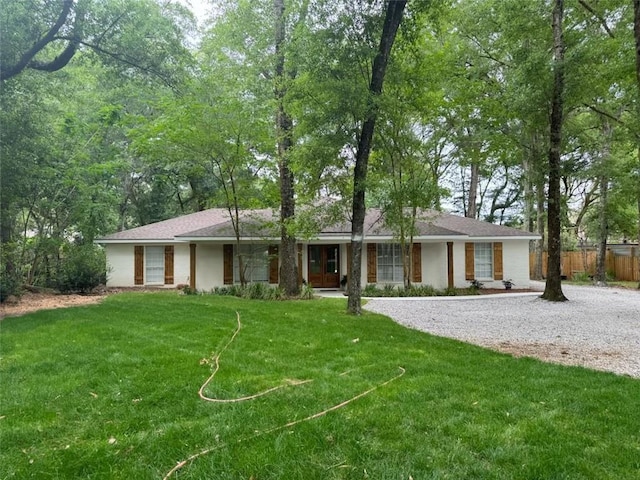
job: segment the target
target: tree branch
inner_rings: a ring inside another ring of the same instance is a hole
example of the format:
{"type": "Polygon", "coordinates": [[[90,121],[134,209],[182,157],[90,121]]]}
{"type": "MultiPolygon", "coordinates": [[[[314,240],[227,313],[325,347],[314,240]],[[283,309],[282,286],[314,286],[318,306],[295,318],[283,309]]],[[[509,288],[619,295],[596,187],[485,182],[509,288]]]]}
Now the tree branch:
{"type": "MultiPolygon", "coordinates": [[[[74,0],[64,0],[61,12],[56,21],[45,35],[41,38],[27,51],[23,54],[17,63],[6,68],[0,64],[0,81],[4,81],[17,75],[27,68],[37,54],[55,39],[57,33],[67,20],[72,9],[74,0]]],[[[62,62],[69,56],[68,47],[64,52],[49,63],[62,62]]],[[[64,65],[60,66],[58,69],[65,65],[69,61],[71,57],[69,57],[64,65]]]]}
{"type": "MultiPolygon", "coordinates": [[[[78,44],[83,45],[93,50],[98,53],[112,58],[124,64],[147,73],[149,73],[159,78],[169,87],[175,89],[175,85],[171,82],[169,78],[158,70],[150,66],[146,66],[138,63],[138,59],[117,53],[112,52],[101,47],[96,44],[87,42],[79,39],[78,44]]],[[[69,37],[58,37],[62,39],[72,40],[69,37]]]]}
{"type": "Polygon", "coordinates": [[[608,26],[605,19],[600,15],[584,0],[578,0],[578,3],[581,5],[597,19],[606,32],[611,38],[615,38],[613,33],[608,26]]]}

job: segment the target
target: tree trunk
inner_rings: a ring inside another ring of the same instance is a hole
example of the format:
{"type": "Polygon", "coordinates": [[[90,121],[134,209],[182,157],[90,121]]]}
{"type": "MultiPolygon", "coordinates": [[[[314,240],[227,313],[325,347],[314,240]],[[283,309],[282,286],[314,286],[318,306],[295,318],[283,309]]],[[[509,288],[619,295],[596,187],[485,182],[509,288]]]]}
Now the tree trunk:
{"type": "MultiPolygon", "coordinates": [[[[636,65],[636,81],[638,98],[636,102],[636,114],[638,119],[640,119],[640,0],[633,0],[634,8],[634,36],[636,51],[635,57],[636,65]]],[[[638,178],[637,192],[638,210],[638,243],[640,246],[640,178],[638,178]]],[[[638,137],[638,168],[640,172],[640,137],[638,137]]],[[[640,280],[638,284],[638,289],[640,289],[640,280]]],[[[640,271],[640,262],[639,260],[638,267],[640,271]]]]}
{"type": "Polygon", "coordinates": [[[562,140],[564,77],[563,0],[555,0],[553,15],[553,28],[554,50],[553,57],[554,81],[552,95],[550,126],[550,142],[548,158],[549,180],[548,203],[548,264],[545,290],[541,298],[551,301],[567,301],[562,291],[561,278],[561,224],[560,159],[562,140]]]}
{"type": "Polygon", "coordinates": [[[534,268],[532,274],[532,278],[536,280],[543,280],[543,273],[544,233],[545,233],[544,222],[545,197],[544,194],[544,177],[541,173],[541,151],[538,133],[531,133],[525,140],[528,146],[525,150],[524,158],[525,194],[525,227],[528,232],[537,233],[541,236],[540,240],[534,240],[530,242],[530,252],[534,253],[534,268]]]}
{"type": "Polygon", "coordinates": [[[603,131],[605,141],[601,155],[599,168],[601,169],[601,173],[599,181],[600,194],[599,231],[599,243],[595,279],[597,285],[606,285],[606,257],[608,234],[608,221],[607,217],[608,203],[609,178],[607,165],[610,155],[612,129],[608,120],[604,120],[603,131]]]}
{"type": "Polygon", "coordinates": [[[468,205],[466,211],[466,217],[471,218],[477,218],[477,198],[479,179],[479,165],[477,161],[472,161],[470,168],[470,180],[468,196],[468,205]]]}
{"type": "Polygon", "coordinates": [[[537,232],[541,238],[535,241],[535,256],[534,279],[541,280],[545,278],[546,274],[543,270],[543,258],[545,250],[545,208],[546,206],[544,185],[545,187],[544,177],[540,176],[536,189],[537,205],[537,216],[536,220],[537,224],[537,232]]]}
{"type": "Polygon", "coordinates": [[[294,176],[290,167],[289,154],[292,144],[292,121],[284,106],[284,100],[287,90],[286,82],[284,45],[285,39],[285,11],[284,0],[274,0],[275,20],[275,48],[276,54],[275,77],[275,95],[277,103],[276,125],[281,207],[280,218],[281,239],[279,253],[281,265],[279,279],[279,284],[287,296],[295,296],[299,294],[297,251],[295,236],[291,234],[290,221],[295,217],[294,176]]]}
{"type": "Polygon", "coordinates": [[[374,60],[369,91],[371,95],[366,117],[363,124],[358,144],[354,174],[354,184],[351,240],[352,244],[352,266],[350,274],[348,302],[348,311],[353,314],[361,315],[361,281],[362,251],[364,231],[364,222],[366,211],[365,200],[366,180],[369,157],[378,110],[377,99],[381,93],[385,74],[390,54],[403,14],[406,4],[406,0],[389,0],[386,7],[386,13],[381,40],[378,48],[378,52],[374,60]]]}
{"type": "Polygon", "coordinates": [[[607,202],[609,183],[609,179],[604,173],[600,179],[600,203],[601,201],[599,216],[599,235],[598,251],[595,278],[596,284],[602,286],[606,285],[606,257],[608,233],[607,208],[607,202]]]}

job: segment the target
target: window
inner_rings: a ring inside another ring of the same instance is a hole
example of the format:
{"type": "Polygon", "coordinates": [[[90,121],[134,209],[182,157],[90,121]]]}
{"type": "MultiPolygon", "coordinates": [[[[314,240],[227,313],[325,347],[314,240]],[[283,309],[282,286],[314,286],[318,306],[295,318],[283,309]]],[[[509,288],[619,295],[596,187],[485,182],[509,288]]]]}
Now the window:
{"type": "Polygon", "coordinates": [[[399,244],[377,244],[377,281],[380,282],[400,283],[404,280],[401,248],[399,244]]]}
{"type": "Polygon", "coordinates": [[[146,284],[164,284],[164,262],[165,256],[164,252],[165,250],[164,246],[147,246],[145,250],[145,272],[146,284]]]}
{"type": "Polygon", "coordinates": [[[234,282],[240,282],[239,255],[242,255],[243,265],[246,281],[252,283],[269,281],[269,258],[268,245],[241,245],[238,253],[238,247],[234,245],[233,268],[234,282]]]}
{"type": "Polygon", "coordinates": [[[475,278],[480,279],[493,279],[493,243],[475,243],[474,252],[474,264],[475,278]]]}

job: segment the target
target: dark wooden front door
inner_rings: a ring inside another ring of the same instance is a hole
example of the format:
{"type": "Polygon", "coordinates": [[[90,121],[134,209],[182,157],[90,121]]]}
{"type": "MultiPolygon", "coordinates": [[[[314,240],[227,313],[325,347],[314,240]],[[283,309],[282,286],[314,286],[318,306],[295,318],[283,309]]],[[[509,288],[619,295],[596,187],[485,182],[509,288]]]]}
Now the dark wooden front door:
{"type": "Polygon", "coordinates": [[[338,288],[340,284],[339,245],[308,245],[308,261],[309,283],[315,288],[338,288]]]}

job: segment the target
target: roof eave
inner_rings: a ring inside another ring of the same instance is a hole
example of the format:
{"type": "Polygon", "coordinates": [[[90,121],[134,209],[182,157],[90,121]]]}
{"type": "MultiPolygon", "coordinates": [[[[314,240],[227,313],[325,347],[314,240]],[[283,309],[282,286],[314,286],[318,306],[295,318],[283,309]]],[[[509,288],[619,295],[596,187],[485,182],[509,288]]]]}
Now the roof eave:
{"type": "Polygon", "coordinates": [[[125,239],[108,239],[95,239],[93,243],[101,245],[108,244],[157,244],[178,243],[182,243],[183,241],[177,238],[150,239],[143,238],[125,239]]]}
{"type": "Polygon", "coordinates": [[[542,237],[535,235],[511,235],[481,236],[477,236],[469,235],[468,238],[475,241],[497,241],[520,240],[525,240],[529,241],[534,240],[538,240],[542,237]]]}

